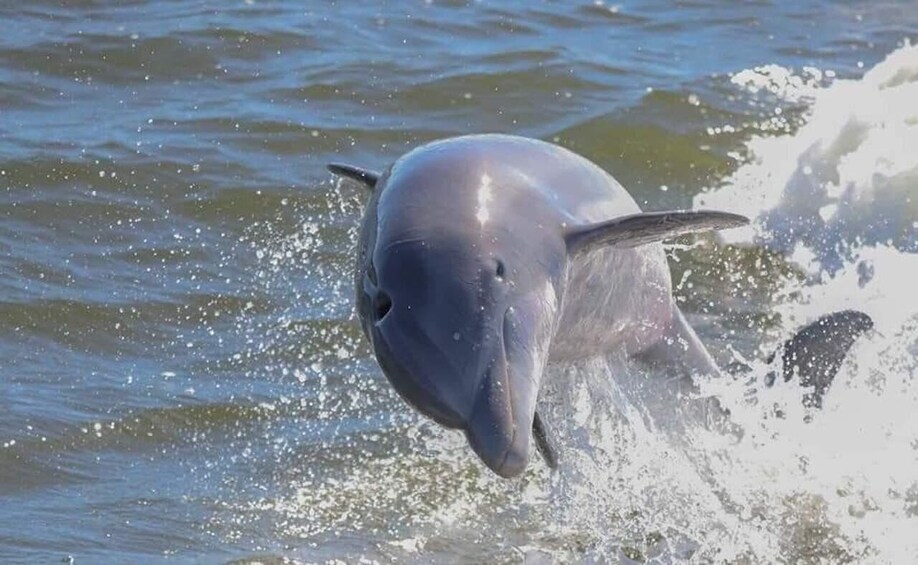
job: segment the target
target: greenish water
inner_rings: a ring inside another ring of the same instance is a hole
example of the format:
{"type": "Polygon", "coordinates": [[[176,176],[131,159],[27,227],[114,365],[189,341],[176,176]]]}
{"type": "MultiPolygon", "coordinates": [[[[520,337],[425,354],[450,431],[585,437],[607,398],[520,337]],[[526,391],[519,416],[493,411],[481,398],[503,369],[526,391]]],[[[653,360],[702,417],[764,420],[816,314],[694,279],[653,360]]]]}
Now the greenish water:
{"type": "MultiPolygon", "coordinates": [[[[867,526],[839,527],[831,512],[792,518],[812,529],[769,530],[752,503],[685,526],[681,540],[664,520],[633,517],[668,514],[671,507],[650,494],[627,511],[610,498],[589,513],[582,493],[599,484],[627,490],[640,465],[598,477],[584,460],[568,476],[552,477],[536,463],[522,481],[506,483],[488,475],[457,438],[419,419],[397,398],[374,363],[352,314],[351,253],[365,195],[358,187],[334,184],[323,165],[334,159],[380,169],[413,146],[443,136],[490,131],[522,134],[561,143],[611,171],[649,209],[690,206],[701,190],[727,183],[750,155],[750,142],[793,133],[808,121],[814,98],[768,88],[752,91],[730,78],[761,65],[780,65],[818,91],[838,79],[857,79],[917,32],[918,6],[909,2],[463,2],[327,3],[141,1],[115,4],[85,0],[0,5],[0,487],[0,561],[7,563],[176,563],[373,561],[388,562],[602,562],[658,555],[664,561],[890,559],[882,538],[867,526]],[[739,547],[763,523],[768,544],[739,547]]],[[[786,283],[807,277],[772,251],[708,245],[672,251],[678,294],[703,337],[722,360],[734,349],[750,356],[781,327],[772,308],[786,299],[786,283]]],[[[907,504],[882,518],[916,526],[907,504]]],[[[913,231],[898,250],[914,258],[913,231]]],[[[903,225],[918,215],[909,199],[903,225]]],[[[553,406],[556,421],[570,410],[562,403],[553,406]]],[[[714,498],[716,473],[703,474],[714,498]]]]}

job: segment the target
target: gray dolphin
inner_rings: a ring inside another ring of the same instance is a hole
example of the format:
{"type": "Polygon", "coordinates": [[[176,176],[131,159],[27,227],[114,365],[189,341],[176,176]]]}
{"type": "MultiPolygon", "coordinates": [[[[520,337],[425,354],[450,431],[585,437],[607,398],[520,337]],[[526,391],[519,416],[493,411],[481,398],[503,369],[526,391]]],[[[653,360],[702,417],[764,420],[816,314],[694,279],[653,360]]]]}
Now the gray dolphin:
{"type": "Polygon", "coordinates": [[[446,427],[463,429],[472,448],[488,467],[505,478],[521,474],[527,465],[532,437],[549,466],[557,459],[535,408],[545,363],[593,356],[618,350],[680,365],[689,372],[716,374],[720,371],[674,302],[662,240],[693,232],[736,227],[749,223],[744,216],[718,211],[644,212],[614,177],[584,158],[553,144],[521,137],[489,134],[444,139],[413,149],[380,174],[348,165],[328,165],[332,172],[358,181],[373,189],[361,227],[355,277],[358,315],[381,368],[397,392],[413,407],[446,427]]]}

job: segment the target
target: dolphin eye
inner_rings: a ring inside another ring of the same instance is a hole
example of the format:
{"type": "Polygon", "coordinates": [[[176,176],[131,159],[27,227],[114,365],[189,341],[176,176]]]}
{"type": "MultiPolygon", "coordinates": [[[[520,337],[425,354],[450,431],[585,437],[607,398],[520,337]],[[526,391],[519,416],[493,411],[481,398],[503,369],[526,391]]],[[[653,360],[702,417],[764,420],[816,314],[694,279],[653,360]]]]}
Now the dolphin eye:
{"type": "Polygon", "coordinates": [[[500,260],[496,260],[496,276],[500,279],[504,279],[505,275],[505,264],[500,260]]]}
{"type": "Polygon", "coordinates": [[[392,305],[392,301],[388,294],[380,290],[378,290],[373,301],[373,306],[377,322],[380,321],[390,312],[392,305]]]}

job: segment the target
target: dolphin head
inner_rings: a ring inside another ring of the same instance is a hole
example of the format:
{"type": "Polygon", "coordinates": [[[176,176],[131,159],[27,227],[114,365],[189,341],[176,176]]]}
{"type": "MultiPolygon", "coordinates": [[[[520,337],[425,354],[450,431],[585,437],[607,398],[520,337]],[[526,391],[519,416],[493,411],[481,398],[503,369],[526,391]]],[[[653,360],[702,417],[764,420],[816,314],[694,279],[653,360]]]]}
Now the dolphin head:
{"type": "Polygon", "coordinates": [[[564,275],[565,249],[561,233],[533,224],[540,214],[530,202],[528,216],[507,213],[514,202],[512,182],[502,184],[493,171],[443,168],[435,161],[401,168],[398,162],[377,187],[376,201],[357,271],[358,312],[379,363],[392,386],[412,407],[446,427],[464,430],[472,449],[491,470],[505,478],[519,475],[528,463],[537,396],[557,316],[564,275]]]}

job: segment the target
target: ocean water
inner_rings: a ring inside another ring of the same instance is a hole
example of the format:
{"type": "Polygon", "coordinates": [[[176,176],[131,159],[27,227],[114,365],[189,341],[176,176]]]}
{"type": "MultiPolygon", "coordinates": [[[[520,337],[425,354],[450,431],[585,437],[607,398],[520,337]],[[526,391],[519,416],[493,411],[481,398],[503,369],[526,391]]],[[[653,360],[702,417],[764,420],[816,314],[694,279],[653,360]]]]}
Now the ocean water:
{"type": "Polygon", "coordinates": [[[324,3],[147,1],[108,3],[87,0],[0,5],[0,424],[0,563],[651,562],[914,562],[918,554],[918,319],[918,46],[918,7],[912,2],[466,2],[324,3]],[[410,148],[439,137],[489,131],[529,135],[567,146],[611,171],[647,209],[717,207],[753,217],[751,228],[667,245],[677,300],[722,365],[743,361],[753,369],[735,378],[700,382],[698,398],[684,403],[669,386],[672,380],[610,357],[552,368],[541,403],[561,447],[562,469],[552,474],[534,458],[525,477],[508,483],[489,474],[458,436],[417,417],[391,390],[372,358],[353,315],[351,273],[356,230],[367,194],[324,171],[332,159],[379,169],[410,148]],[[804,322],[845,307],[871,314],[877,329],[855,346],[819,414],[805,413],[799,386],[761,387],[767,353],[804,322]],[[729,409],[740,435],[710,431],[694,410],[712,396],[729,409]]]}

